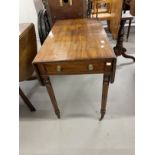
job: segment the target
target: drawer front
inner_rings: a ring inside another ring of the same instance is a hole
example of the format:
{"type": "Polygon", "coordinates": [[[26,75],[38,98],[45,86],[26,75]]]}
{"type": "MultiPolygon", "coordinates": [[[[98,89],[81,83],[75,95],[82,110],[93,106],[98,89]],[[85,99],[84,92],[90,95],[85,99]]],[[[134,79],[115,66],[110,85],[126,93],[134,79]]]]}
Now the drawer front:
{"type": "Polygon", "coordinates": [[[78,62],[67,62],[69,63],[65,62],[53,63],[43,63],[42,66],[44,74],[45,75],[59,75],[63,74],[61,75],[68,74],[84,74],[101,73],[107,72],[111,73],[112,69],[112,63],[111,61],[107,62],[101,61],[94,61],[88,62],[90,61],[86,62],[88,61],[84,62],[80,62],[80,61],[78,62]]]}

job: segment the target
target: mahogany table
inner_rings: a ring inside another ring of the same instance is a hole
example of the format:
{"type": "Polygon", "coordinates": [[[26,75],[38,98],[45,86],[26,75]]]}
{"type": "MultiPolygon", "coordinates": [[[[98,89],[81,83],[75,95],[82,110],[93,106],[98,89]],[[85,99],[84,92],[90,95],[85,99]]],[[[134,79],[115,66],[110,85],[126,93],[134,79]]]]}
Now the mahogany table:
{"type": "Polygon", "coordinates": [[[101,116],[100,120],[102,120],[105,114],[106,110],[107,96],[108,92],[109,82],[113,83],[114,81],[116,66],[116,57],[110,45],[105,32],[101,25],[99,21],[88,19],[70,19],[66,20],[58,20],[53,27],[44,43],[39,52],[33,61],[33,65],[37,74],[39,80],[41,84],[46,86],[49,95],[56,115],[60,119],[60,113],[49,76],[54,75],[64,75],[87,74],[95,74],[100,73],[104,74],[103,81],[102,99],[101,106],[101,116]]]}

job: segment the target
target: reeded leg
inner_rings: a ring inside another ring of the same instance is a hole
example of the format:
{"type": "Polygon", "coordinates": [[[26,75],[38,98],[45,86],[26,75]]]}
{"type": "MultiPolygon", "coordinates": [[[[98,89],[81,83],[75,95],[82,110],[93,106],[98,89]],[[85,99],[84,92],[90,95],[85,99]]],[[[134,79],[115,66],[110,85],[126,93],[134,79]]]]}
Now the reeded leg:
{"type": "Polygon", "coordinates": [[[55,113],[56,114],[59,119],[60,117],[60,113],[59,108],[58,108],[56,99],[54,93],[51,83],[49,77],[44,77],[43,79],[46,87],[51,100],[55,113]]]}
{"type": "Polygon", "coordinates": [[[29,100],[25,95],[19,86],[19,93],[21,97],[24,101],[27,106],[28,106],[31,111],[36,111],[36,110],[29,100]]]}
{"type": "Polygon", "coordinates": [[[100,113],[101,111],[101,116],[100,121],[103,119],[106,111],[107,98],[109,85],[110,77],[109,75],[104,75],[103,80],[102,96],[101,109],[100,113]]]}

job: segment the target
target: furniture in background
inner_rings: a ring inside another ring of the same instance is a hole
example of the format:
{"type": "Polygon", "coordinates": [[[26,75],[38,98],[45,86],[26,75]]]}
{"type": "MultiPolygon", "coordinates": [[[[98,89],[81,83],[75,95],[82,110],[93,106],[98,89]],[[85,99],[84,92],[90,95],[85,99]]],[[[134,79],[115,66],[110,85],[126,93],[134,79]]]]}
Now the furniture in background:
{"type": "Polygon", "coordinates": [[[38,30],[41,46],[43,44],[48,35],[50,31],[51,27],[49,20],[49,15],[48,17],[47,10],[45,9],[41,10],[40,9],[38,16],[38,30]]]}
{"type": "Polygon", "coordinates": [[[108,92],[109,82],[113,83],[114,81],[116,66],[116,58],[114,53],[110,45],[105,32],[100,22],[95,20],[87,19],[70,19],[66,20],[58,20],[54,25],[48,36],[37,55],[33,61],[33,65],[35,69],[36,73],[41,84],[46,86],[49,95],[56,115],[60,119],[60,113],[54,93],[52,85],[50,81],[49,76],[54,75],[61,75],[84,74],[98,74],[96,73],[104,74],[103,83],[102,97],[101,108],[101,115],[100,120],[102,120],[105,114],[106,110],[107,98],[108,92]]]}
{"type": "Polygon", "coordinates": [[[51,28],[52,24],[52,22],[49,17],[50,17],[49,12],[46,10],[48,9],[47,0],[46,1],[42,0],[33,0],[34,2],[34,4],[38,18],[37,17],[38,27],[38,32],[41,45],[42,45],[46,38],[51,28]]]}
{"type": "Polygon", "coordinates": [[[110,19],[112,15],[111,14],[112,0],[92,0],[92,10],[91,14],[92,18],[95,18],[104,20],[108,20],[110,19]]]}
{"type": "Polygon", "coordinates": [[[123,4],[123,9],[122,9],[125,14],[127,10],[130,10],[130,0],[122,0],[124,1],[123,4]]]}
{"type": "Polygon", "coordinates": [[[48,10],[51,17],[51,18],[53,25],[55,21],[59,19],[67,19],[82,18],[86,17],[87,11],[86,4],[87,4],[86,2],[88,1],[84,0],[48,0],[48,10]]]}
{"type": "Polygon", "coordinates": [[[87,16],[86,13],[87,10],[86,5],[87,0],[49,0],[33,0],[38,17],[38,31],[41,44],[42,45],[45,40],[55,21],[61,19],[79,18],[83,18],[87,16]]]}
{"type": "MultiPolygon", "coordinates": [[[[91,17],[89,15],[92,9],[92,7],[91,7],[93,2],[96,2],[98,8],[99,6],[99,2],[101,1],[105,3],[107,3],[108,8],[110,3],[110,9],[108,9],[108,13],[107,11],[102,18],[99,18],[101,15],[101,13],[99,9],[98,10],[97,16],[98,18],[96,18],[96,14],[93,19],[103,20],[107,19],[108,21],[108,23],[109,29],[112,34],[113,39],[116,39],[118,35],[119,27],[121,18],[122,0],[42,0],[49,16],[50,18],[51,27],[53,26],[56,20],[63,19],[75,19],[80,18],[91,17]]],[[[94,6],[96,6],[95,4],[94,6]]]]}
{"type": "MultiPolygon", "coordinates": [[[[19,81],[32,80],[37,78],[33,76],[32,75],[34,71],[32,64],[32,62],[37,53],[36,35],[35,31],[34,24],[30,23],[23,23],[19,24],[19,81]]],[[[24,93],[20,87],[19,88],[19,93],[21,97],[24,101],[27,106],[28,106],[31,111],[35,111],[35,109],[34,107],[24,93]]]]}
{"type": "MultiPolygon", "coordinates": [[[[120,56],[121,55],[126,58],[130,58],[131,59],[135,62],[135,57],[131,56],[126,54],[126,48],[123,47],[124,35],[124,26],[126,22],[127,19],[123,18],[122,17],[120,24],[120,26],[118,34],[116,46],[113,48],[116,55],[116,56],[120,56]]],[[[125,0],[123,2],[122,8],[123,10],[123,6],[125,5],[125,0]]],[[[132,5],[134,5],[133,2],[132,5]]]]}
{"type": "Polygon", "coordinates": [[[96,18],[98,20],[106,20],[107,22],[108,28],[110,32],[110,20],[112,16],[111,11],[112,4],[112,0],[92,0],[92,9],[91,18],[96,18]]]}
{"type": "Polygon", "coordinates": [[[130,11],[131,15],[135,16],[135,0],[130,0],[130,11]]]}
{"type": "Polygon", "coordinates": [[[126,39],[128,42],[129,35],[130,33],[131,23],[134,17],[128,12],[124,12],[126,13],[122,13],[122,20],[130,21],[129,22],[127,32],[126,39]]]}
{"type": "MultiPolygon", "coordinates": [[[[99,20],[103,21],[101,20],[107,20],[109,32],[110,31],[112,34],[113,39],[116,39],[118,34],[120,21],[121,19],[121,12],[122,4],[122,0],[91,0],[92,6],[90,18],[99,20]]],[[[88,12],[90,12],[89,10],[88,12]]],[[[90,1],[89,2],[90,4],[90,1]]]]}

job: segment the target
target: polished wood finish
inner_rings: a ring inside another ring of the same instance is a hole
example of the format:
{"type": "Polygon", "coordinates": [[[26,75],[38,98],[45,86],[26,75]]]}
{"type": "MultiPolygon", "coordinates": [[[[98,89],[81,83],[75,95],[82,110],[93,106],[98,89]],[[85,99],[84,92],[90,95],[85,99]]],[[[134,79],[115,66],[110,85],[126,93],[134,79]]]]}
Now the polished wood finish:
{"type": "Polygon", "coordinates": [[[56,62],[63,61],[86,60],[91,59],[114,58],[115,56],[111,47],[108,40],[106,33],[102,27],[100,22],[95,20],[87,19],[73,19],[69,20],[61,20],[57,21],[48,36],[33,62],[48,62],[52,61],[56,62]]]}
{"type": "MultiPolygon", "coordinates": [[[[46,86],[52,102],[56,115],[59,117],[58,107],[56,102],[53,89],[48,77],[51,75],[58,75],[81,74],[90,74],[103,73],[110,78],[108,78],[109,82],[114,82],[115,73],[116,67],[116,58],[107,38],[106,34],[99,21],[88,19],[74,19],[70,20],[62,20],[56,22],[40,50],[34,60],[33,64],[41,84],[46,86]]],[[[102,103],[102,107],[105,113],[105,106],[106,102],[105,99],[102,103]]],[[[103,85],[105,93],[104,98],[107,93],[106,85],[103,85]]],[[[103,112],[102,115],[103,117],[103,112]]]]}
{"type": "MultiPolygon", "coordinates": [[[[37,53],[36,35],[35,31],[34,24],[30,23],[23,23],[19,24],[19,79],[20,83],[22,81],[33,79],[36,77],[32,76],[34,69],[32,65],[32,62],[37,53]]],[[[35,109],[28,99],[24,94],[20,87],[19,91],[20,95],[23,99],[24,101],[30,109],[31,111],[35,111],[35,109]]]]}
{"type": "Polygon", "coordinates": [[[52,21],[55,22],[56,20],[63,19],[69,19],[78,18],[82,18],[86,16],[86,0],[68,0],[68,3],[67,0],[65,4],[65,0],[48,0],[49,11],[51,16],[52,21]]]}
{"type": "Polygon", "coordinates": [[[121,17],[122,10],[122,6],[123,0],[112,0],[112,5],[111,12],[112,16],[110,22],[110,30],[114,39],[117,39],[118,34],[120,25],[121,17]]]}
{"type": "Polygon", "coordinates": [[[30,23],[21,23],[23,24],[19,24],[19,81],[23,81],[27,79],[31,76],[34,71],[32,64],[32,62],[37,53],[37,51],[36,36],[35,31],[34,24],[30,23]]]}
{"type": "MultiPolygon", "coordinates": [[[[110,74],[113,68],[111,67],[113,66],[106,67],[106,62],[108,61],[98,60],[91,60],[91,63],[90,60],[86,60],[82,61],[74,61],[68,62],[64,61],[60,63],[61,62],[49,63],[45,63],[39,67],[43,66],[42,71],[44,74],[45,75],[58,75],[73,74],[87,74],[98,73],[102,73],[104,69],[107,73],[109,73],[110,74]],[[94,68],[90,69],[89,65],[90,67],[91,64],[93,67],[94,68]],[[59,67],[60,69],[57,68],[59,67]],[[78,73],[77,72],[78,70],[78,73]]],[[[113,62],[110,58],[108,62],[113,63],[113,62]]]]}

